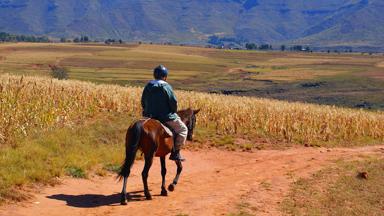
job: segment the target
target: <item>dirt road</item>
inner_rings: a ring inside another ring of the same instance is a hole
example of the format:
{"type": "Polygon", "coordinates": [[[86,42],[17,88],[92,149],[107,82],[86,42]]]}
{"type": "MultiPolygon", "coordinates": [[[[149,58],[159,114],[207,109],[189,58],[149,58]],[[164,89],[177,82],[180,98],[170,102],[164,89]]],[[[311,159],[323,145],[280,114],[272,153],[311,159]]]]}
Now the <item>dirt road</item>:
{"type": "MultiPolygon", "coordinates": [[[[149,215],[226,215],[232,212],[236,213],[240,204],[247,203],[247,209],[258,215],[279,215],[278,206],[288,192],[290,184],[301,177],[306,177],[325,166],[329,165],[337,159],[343,159],[347,160],[366,155],[376,155],[384,156],[384,146],[375,146],[351,149],[295,148],[283,151],[277,150],[265,150],[252,153],[230,152],[215,150],[184,153],[188,161],[184,163],[184,170],[181,179],[174,192],[170,192],[168,197],[159,197],[161,178],[159,160],[155,162],[150,172],[149,183],[154,200],[146,201],[142,193],[141,170],[144,164],[140,161],[136,162],[133,168],[131,176],[128,181],[128,190],[132,199],[127,206],[119,206],[120,193],[122,184],[116,181],[114,176],[91,178],[87,180],[66,178],[61,185],[45,188],[30,201],[19,204],[4,206],[0,208],[0,216],[86,216],[149,215]]],[[[167,181],[170,182],[175,173],[175,165],[168,160],[168,167],[167,181]]]]}

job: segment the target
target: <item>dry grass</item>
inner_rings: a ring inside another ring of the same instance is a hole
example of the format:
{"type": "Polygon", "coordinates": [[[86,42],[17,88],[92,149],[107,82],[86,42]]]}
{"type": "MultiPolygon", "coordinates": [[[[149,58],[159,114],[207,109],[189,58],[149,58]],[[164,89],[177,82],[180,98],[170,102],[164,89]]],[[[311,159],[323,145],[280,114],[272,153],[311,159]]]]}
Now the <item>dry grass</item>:
{"type": "MultiPolygon", "coordinates": [[[[240,97],[191,92],[177,91],[177,95],[180,101],[181,108],[193,107],[203,109],[198,119],[200,127],[207,128],[214,128],[215,134],[223,134],[232,136],[241,135],[265,137],[292,142],[307,143],[317,145],[327,144],[342,145],[364,144],[374,141],[380,142],[384,140],[384,114],[380,112],[373,112],[299,103],[291,103],[266,99],[240,97]]],[[[98,113],[109,112],[127,113],[134,117],[139,117],[141,113],[140,101],[142,89],[109,85],[98,85],[76,81],[61,81],[45,78],[6,76],[1,76],[0,81],[0,111],[0,135],[2,143],[9,142],[15,137],[28,134],[29,130],[49,128],[59,125],[72,124],[79,120],[88,118],[98,113]]]]}
{"type": "Polygon", "coordinates": [[[384,166],[382,158],[372,158],[364,160],[356,161],[340,162],[337,166],[325,169],[315,174],[310,179],[301,179],[294,184],[290,193],[282,204],[282,210],[285,215],[309,215],[313,216],[318,215],[347,216],[356,215],[383,215],[384,211],[383,207],[384,203],[384,188],[382,183],[384,175],[382,170],[384,166]],[[368,178],[366,179],[359,177],[358,173],[363,171],[368,173],[368,178]]]}
{"type": "Polygon", "coordinates": [[[137,105],[132,103],[139,95],[138,89],[125,89],[121,87],[113,86],[98,86],[87,83],[76,82],[63,82],[46,78],[41,78],[5,76],[1,76],[0,81],[0,141],[3,143],[8,142],[14,144],[13,140],[21,135],[27,135],[30,131],[53,128],[57,126],[61,126],[72,125],[84,119],[89,119],[94,115],[101,112],[108,112],[112,111],[129,113],[137,116],[139,111],[137,105]]]}

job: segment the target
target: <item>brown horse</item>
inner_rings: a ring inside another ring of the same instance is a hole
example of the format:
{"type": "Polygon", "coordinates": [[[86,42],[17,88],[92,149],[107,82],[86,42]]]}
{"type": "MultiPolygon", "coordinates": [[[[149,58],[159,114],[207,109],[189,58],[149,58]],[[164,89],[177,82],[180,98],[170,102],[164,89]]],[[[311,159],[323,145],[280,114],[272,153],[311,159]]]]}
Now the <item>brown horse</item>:
{"type": "MultiPolygon", "coordinates": [[[[161,196],[167,196],[167,191],[165,187],[166,165],[165,158],[172,150],[174,141],[172,133],[158,121],[153,119],[142,119],[133,123],[129,128],[126,135],[126,158],[119,174],[120,179],[124,179],[122,192],[121,193],[121,205],[127,205],[127,195],[126,188],[127,180],[130,174],[130,170],[134,162],[136,154],[139,149],[143,152],[145,160],[144,168],[142,172],[142,178],[146,200],[151,200],[152,198],[148,188],[147,180],[149,171],[153,161],[153,157],[160,157],[162,181],[161,190],[161,196]]],[[[200,110],[187,109],[178,112],[178,114],[188,128],[188,133],[187,140],[193,141],[193,132],[196,122],[196,115],[200,110]]],[[[173,191],[178,182],[180,174],[182,170],[182,164],[180,161],[176,161],[177,169],[177,173],[172,184],[169,185],[168,190],[173,191]]]]}

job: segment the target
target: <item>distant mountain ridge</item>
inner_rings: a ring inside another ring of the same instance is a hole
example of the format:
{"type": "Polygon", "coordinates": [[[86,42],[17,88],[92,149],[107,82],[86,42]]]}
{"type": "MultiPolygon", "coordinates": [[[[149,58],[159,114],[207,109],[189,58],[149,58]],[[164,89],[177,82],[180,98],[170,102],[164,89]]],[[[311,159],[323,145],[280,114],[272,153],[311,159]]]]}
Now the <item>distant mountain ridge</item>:
{"type": "Polygon", "coordinates": [[[300,43],[317,46],[383,46],[384,38],[384,16],[382,12],[384,8],[384,0],[318,0],[314,1],[302,0],[170,0],[65,0],[0,0],[0,31],[21,34],[47,35],[55,37],[71,37],[86,35],[94,39],[117,38],[127,40],[138,40],[160,42],[205,43],[209,36],[232,37],[258,43],[300,43]]]}

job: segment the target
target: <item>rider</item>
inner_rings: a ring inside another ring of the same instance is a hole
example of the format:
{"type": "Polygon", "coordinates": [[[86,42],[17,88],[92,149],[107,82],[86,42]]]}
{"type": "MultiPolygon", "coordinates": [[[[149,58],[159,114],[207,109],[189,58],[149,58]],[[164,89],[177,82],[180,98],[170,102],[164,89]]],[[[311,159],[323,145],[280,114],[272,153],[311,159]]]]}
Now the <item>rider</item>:
{"type": "Polygon", "coordinates": [[[166,82],[168,74],[168,69],[163,66],[164,65],[160,65],[154,69],[154,78],[156,79],[149,82],[144,89],[142,96],[141,102],[143,110],[143,116],[146,117],[156,119],[167,126],[173,130],[176,136],[174,146],[169,159],[177,161],[182,161],[186,160],[180,155],[180,149],[185,143],[188,133],[188,129],[181,119],[177,113],[177,100],[175,95],[171,86],[166,82]]]}

